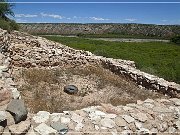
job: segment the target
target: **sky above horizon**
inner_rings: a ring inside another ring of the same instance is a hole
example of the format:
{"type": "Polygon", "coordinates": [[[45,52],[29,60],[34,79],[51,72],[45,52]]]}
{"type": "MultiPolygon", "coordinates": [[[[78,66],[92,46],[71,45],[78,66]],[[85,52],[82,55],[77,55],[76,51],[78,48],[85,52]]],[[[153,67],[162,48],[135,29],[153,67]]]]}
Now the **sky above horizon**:
{"type": "Polygon", "coordinates": [[[15,3],[13,10],[15,14],[14,20],[20,23],[132,23],[155,24],[180,24],[180,0],[172,0],[178,3],[165,3],[168,2],[173,2],[169,0],[151,0],[147,1],[143,0],[130,0],[126,1],[118,0],[112,0],[115,2],[140,2],[138,3],[102,3],[105,2],[112,2],[113,1],[108,0],[69,0],[51,0],[53,1],[47,0],[9,0],[9,2],[23,2],[21,3],[15,3]],[[23,3],[24,2],[52,2],[72,2],[74,3],[23,3]],[[76,2],[93,2],[91,3],[75,3],[76,2]],[[165,2],[163,3],[152,3],[154,2],[165,2]],[[94,2],[103,2],[101,3],[92,3],[94,2]],[[151,3],[142,3],[144,2],[153,2],[151,3]]]}

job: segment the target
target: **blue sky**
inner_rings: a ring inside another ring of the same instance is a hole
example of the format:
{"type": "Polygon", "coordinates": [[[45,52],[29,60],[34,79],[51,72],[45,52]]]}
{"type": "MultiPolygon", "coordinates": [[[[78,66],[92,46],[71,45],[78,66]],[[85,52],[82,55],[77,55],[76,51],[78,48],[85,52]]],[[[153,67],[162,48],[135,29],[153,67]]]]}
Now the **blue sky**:
{"type": "MultiPolygon", "coordinates": [[[[98,3],[100,4],[95,3],[87,4],[83,3],[75,4],[74,3],[68,4],[69,3],[60,4],[54,3],[56,4],[48,3],[49,4],[42,3],[38,4],[32,3],[16,3],[14,9],[15,15],[14,19],[18,22],[41,23],[94,23],[134,23],[157,24],[180,24],[180,4],[180,0],[173,0],[173,2],[179,2],[175,4],[171,3],[145,3],[136,3],[126,4],[116,3],[112,4],[108,3],[98,3]]],[[[49,0],[10,0],[8,1],[17,2],[52,2],[49,0]]],[[[51,0],[54,2],[86,2],[88,1],[82,0],[51,0]]],[[[138,0],[138,2],[157,2],[157,0],[151,0],[147,1],[143,0],[138,0]]],[[[158,0],[158,2],[172,2],[172,0],[158,0]]],[[[113,2],[108,0],[98,0],[98,2],[113,2]]],[[[129,0],[124,2],[137,2],[137,0],[129,0]]],[[[90,0],[87,2],[97,2],[97,0],[90,0]]],[[[121,0],[112,0],[115,2],[122,2],[121,0]]]]}

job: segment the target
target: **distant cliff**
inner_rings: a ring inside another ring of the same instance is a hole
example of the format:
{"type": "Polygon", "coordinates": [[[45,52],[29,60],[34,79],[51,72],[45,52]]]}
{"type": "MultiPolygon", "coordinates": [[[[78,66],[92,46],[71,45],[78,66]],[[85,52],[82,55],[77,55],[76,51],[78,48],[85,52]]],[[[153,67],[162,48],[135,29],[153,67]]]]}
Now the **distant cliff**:
{"type": "Polygon", "coordinates": [[[33,34],[57,34],[68,35],[87,34],[106,34],[110,33],[113,34],[130,35],[134,35],[152,37],[157,37],[168,38],[176,35],[180,35],[180,25],[163,25],[143,24],[82,24],[64,23],[21,23],[20,26],[20,30],[26,32],[33,34]]]}

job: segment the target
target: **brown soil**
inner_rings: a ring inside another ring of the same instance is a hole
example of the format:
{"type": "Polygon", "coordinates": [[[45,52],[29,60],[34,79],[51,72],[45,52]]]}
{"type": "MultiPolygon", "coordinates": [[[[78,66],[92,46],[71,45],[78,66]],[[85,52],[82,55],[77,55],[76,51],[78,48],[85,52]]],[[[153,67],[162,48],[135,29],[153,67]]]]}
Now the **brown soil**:
{"type": "Polygon", "coordinates": [[[144,100],[148,98],[154,99],[161,97],[165,98],[165,96],[159,93],[155,92],[145,89],[141,89],[132,82],[125,79],[116,75],[109,71],[99,66],[94,66],[81,66],[65,68],[58,68],[48,69],[43,68],[19,69],[14,72],[15,76],[15,80],[19,85],[19,89],[23,98],[30,109],[30,111],[36,113],[42,110],[52,112],[61,112],[65,110],[75,110],[94,105],[100,105],[100,103],[110,103],[113,105],[124,105],[128,103],[133,103],[139,100],[144,100]],[[64,86],[68,85],[72,84],[77,86],[79,90],[76,95],[70,95],[64,92],[64,86]]]}

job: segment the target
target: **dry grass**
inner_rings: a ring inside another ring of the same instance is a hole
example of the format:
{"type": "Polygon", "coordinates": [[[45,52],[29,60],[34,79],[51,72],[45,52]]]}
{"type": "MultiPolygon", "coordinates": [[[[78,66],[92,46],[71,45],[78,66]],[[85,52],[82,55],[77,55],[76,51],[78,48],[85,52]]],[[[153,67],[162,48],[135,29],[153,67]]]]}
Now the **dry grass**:
{"type": "Polygon", "coordinates": [[[22,78],[23,82],[19,89],[21,92],[23,98],[28,105],[32,112],[37,112],[41,110],[45,110],[51,112],[61,112],[64,110],[76,110],[85,107],[93,105],[99,105],[102,103],[110,103],[113,105],[124,105],[130,103],[136,102],[136,100],[144,100],[148,98],[156,98],[164,96],[158,93],[153,93],[145,89],[140,89],[132,82],[127,81],[111,72],[99,66],[90,66],[80,66],[73,68],[40,69],[35,68],[31,69],[25,69],[17,74],[16,81],[19,82],[18,78],[22,78]],[[63,87],[69,84],[73,84],[77,86],[79,90],[77,95],[69,95],[63,92],[63,87]]]}

